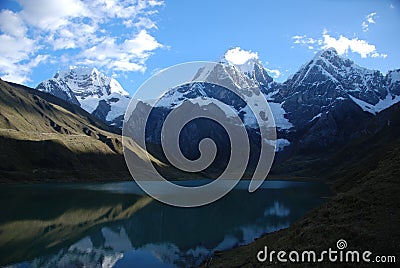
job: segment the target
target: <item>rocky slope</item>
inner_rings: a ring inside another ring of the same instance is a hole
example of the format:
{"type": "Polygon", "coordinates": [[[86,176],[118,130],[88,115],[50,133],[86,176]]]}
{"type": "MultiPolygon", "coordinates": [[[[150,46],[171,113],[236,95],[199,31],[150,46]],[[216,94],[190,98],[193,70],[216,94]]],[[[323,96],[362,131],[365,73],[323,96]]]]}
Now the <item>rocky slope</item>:
{"type": "MultiPolygon", "coordinates": [[[[188,100],[193,109],[209,109],[213,98],[232,107],[245,124],[252,145],[251,152],[251,159],[258,159],[260,138],[257,121],[248,106],[257,107],[252,103],[253,89],[258,87],[268,101],[276,123],[278,139],[276,148],[278,162],[303,153],[323,153],[332,148],[340,148],[356,139],[381,130],[387,123],[386,119],[376,120],[378,114],[400,101],[400,70],[394,70],[385,75],[378,71],[360,67],[350,60],[338,55],[334,49],[328,49],[319,52],[297,72],[284,83],[276,83],[257,59],[252,59],[240,65],[235,65],[222,58],[221,62],[229,65],[225,67],[200,68],[193,81],[202,80],[206,83],[198,82],[180,86],[170,90],[162,96],[153,109],[148,123],[149,127],[148,141],[160,145],[161,127],[169,112],[188,100]],[[249,97],[250,103],[246,103],[237,95],[212,83],[221,79],[249,97]],[[373,127],[368,124],[372,120],[377,121],[373,127]]],[[[224,148],[229,145],[226,135],[212,122],[190,122],[181,134],[181,150],[190,158],[196,159],[200,155],[195,149],[202,137],[211,137],[224,148]]],[[[140,114],[142,110],[150,109],[144,102],[135,109],[140,114]]],[[[222,155],[217,166],[221,166],[227,155],[222,155]]],[[[265,112],[257,109],[252,111],[260,114],[265,112]]]]}
{"type": "MultiPolygon", "coordinates": [[[[160,146],[161,128],[165,119],[172,110],[188,100],[187,105],[192,105],[194,109],[204,110],[212,109],[212,100],[218,100],[232,107],[244,123],[252,145],[250,158],[255,161],[259,154],[260,137],[258,124],[254,112],[261,116],[265,111],[258,109],[251,111],[249,106],[257,107],[256,102],[246,103],[238,96],[245,94],[251,102],[259,89],[268,101],[277,127],[277,162],[282,161],[296,155],[306,153],[322,153],[331,148],[340,148],[355,139],[371,132],[377,132],[387,123],[383,120],[376,123],[375,128],[367,128],[368,123],[378,114],[400,101],[400,70],[393,70],[384,75],[379,71],[367,69],[359,66],[352,61],[338,55],[334,49],[328,49],[319,52],[286,81],[282,83],[275,82],[257,58],[252,58],[241,64],[234,64],[224,56],[220,61],[225,67],[199,69],[193,80],[202,80],[206,83],[193,83],[173,88],[163,95],[152,112],[148,122],[148,138],[150,151],[165,162],[167,162],[160,146]],[[235,95],[221,87],[212,84],[220,79],[236,88],[239,95],[235,95]]],[[[53,78],[38,85],[37,89],[48,92],[79,105],[93,115],[110,125],[121,127],[124,112],[129,100],[127,94],[115,80],[106,77],[94,69],[78,69],[74,68],[67,71],[60,72],[53,78]]],[[[223,130],[212,122],[204,120],[195,120],[183,129],[181,136],[181,149],[188,158],[195,159],[199,156],[199,151],[192,149],[198,147],[199,141],[205,137],[213,138],[221,152],[228,151],[229,142],[223,130]]],[[[136,106],[135,113],[142,114],[151,107],[144,101],[136,106]]],[[[224,153],[217,158],[222,161],[214,165],[219,166],[228,159],[229,154],[224,153]]]]}

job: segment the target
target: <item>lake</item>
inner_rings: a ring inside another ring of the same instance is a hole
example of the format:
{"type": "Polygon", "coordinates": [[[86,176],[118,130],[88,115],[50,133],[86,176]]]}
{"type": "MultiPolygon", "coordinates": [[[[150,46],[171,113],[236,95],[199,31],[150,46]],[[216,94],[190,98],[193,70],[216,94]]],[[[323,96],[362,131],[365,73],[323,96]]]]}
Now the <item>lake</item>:
{"type": "MultiPolygon", "coordinates": [[[[278,181],[280,180],[266,181],[255,193],[249,193],[247,189],[249,182],[242,180],[231,192],[221,199],[211,204],[195,208],[179,208],[163,204],[145,195],[133,181],[110,183],[51,183],[32,185],[0,185],[0,266],[7,265],[18,267],[130,267],[184,267],[198,265],[216,251],[250,243],[263,234],[285,228],[315,207],[323,203],[330,194],[328,186],[320,182],[278,181]]],[[[207,181],[175,182],[184,185],[200,185],[208,182],[207,181]]]]}

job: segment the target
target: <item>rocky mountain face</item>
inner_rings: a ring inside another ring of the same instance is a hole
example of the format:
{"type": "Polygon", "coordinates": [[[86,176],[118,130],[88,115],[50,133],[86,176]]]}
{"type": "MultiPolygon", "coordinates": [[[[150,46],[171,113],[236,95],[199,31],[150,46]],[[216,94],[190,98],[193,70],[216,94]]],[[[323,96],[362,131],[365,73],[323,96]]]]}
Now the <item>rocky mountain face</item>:
{"type": "Polygon", "coordinates": [[[37,90],[49,93],[79,106],[99,119],[106,123],[117,127],[121,127],[124,113],[130,101],[129,95],[115,79],[106,76],[95,68],[73,67],[68,70],[58,72],[53,78],[41,82],[36,88],[37,90]]]}
{"type": "MultiPolygon", "coordinates": [[[[319,52],[284,83],[275,82],[258,59],[253,58],[239,65],[230,63],[224,56],[220,62],[225,64],[212,69],[202,67],[195,76],[194,81],[201,79],[204,83],[195,82],[172,89],[161,98],[153,109],[147,127],[151,130],[146,138],[153,146],[162,160],[163,154],[160,147],[161,127],[168,114],[187,100],[194,109],[213,109],[210,99],[215,99],[229,105],[237,113],[244,123],[252,145],[252,152],[257,156],[260,141],[259,128],[253,112],[260,114],[266,112],[257,109],[252,112],[248,105],[238,96],[223,88],[213,84],[213,82],[222,80],[250,98],[251,103],[255,88],[260,90],[268,101],[275,121],[278,136],[276,150],[281,155],[290,155],[297,151],[321,152],[333,146],[341,146],[350,140],[366,133],[376,131],[387,122],[382,119],[381,124],[377,124],[375,130],[367,127],[369,121],[380,112],[400,101],[400,69],[391,71],[384,75],[380,71],[367,69],[359,66],[352,61],[338,55],[334,49],[328,49],[319,52]]],[[[79,105],[86,110],[109,124],[121,127],[123,115],[129,102],[128,95],[114,79],[107,78],[96,70],[71,69],[60,73],[53,78],[41,83],[36,89],[45,91],[79,105]]],[[[199,122],[192,122],[183,129],[181,136],[182,151],[190,158],[198,158],[198,142],[205,137],[211,137],[224,146],[230,143],[226,141],[226,133],[212,122],[205,120],[196,120],[199,122]]],[[[146,102],[139,101],[134,112],[140,114],[151,108],[146,102]]]]}
{"type": "MultiPolygon", "coordinates": [[[[257,139],[258,126],[249,108],[242,100],[227,90],[212,84],[215,79],[221,79],[228,80],[234,87],[251,92],[251,88],[258,87],[268,101],[276,123],[278,137],[276,151],[288,154],[298,151],[321,152],[333,146],[340,146],[359,136],[372,131],[378,131],[385,123],[385,119],[373,129],[367,128],[368,122],[377,114],[400,101],[400,70],[394,70],[385,75],[378,71],[364,68],[357,65],[352,61],[338,55],[334,49],[327,49],[320,52],[284,83],[276,83],[258,60],[253,59],[239,66],[231,65],[223,58],[220,62],[229,64],[230,68],[219,67],[211,70],[205,68],[199,70],[193,80],[200,78],[208,83],[194,83],[173,89],[166,93],[158,102],[153,110],[154,118],[150,121],[151,129],[160,128],[164,119],[172,109],[177,107],[187,100],[201,107],[205,107],[210,104],[205,98],[212,98],[223,102],[233,108],[244,122],[252,144],[260,143],[257,139]]],[[[197,148],[196,129],[216,129],[209,122],[207,127],[196,125],[188,133],[188,138],[183,131],[181,139],[190,141],[186,149],[196,155],[191,148],[197,148]]],[[[148,138],[153,142],[158,143],[159,137],[152,132],[148,138]]],[[[253,111],[259,113],[263,111],[253,111]]]]}
{"type": "Polygon", "coordinates": [[[350,60],[339,56],[333,48],[317,53],[313,59],[306,64],[296,73],[284,83],[279,85],[274,92],[271,92],[270,101],[281,103],[283,108],[286,112],[285,116],[294,126],[289,135],[299,148],[306,149],[324,149],[335,144],[341,144],[366,131],[365,126],[371,117],[400,101],[399,88],[399,78],[400,70],[391,71],[385,76],[379,71],[362,68],[350,60]]]}

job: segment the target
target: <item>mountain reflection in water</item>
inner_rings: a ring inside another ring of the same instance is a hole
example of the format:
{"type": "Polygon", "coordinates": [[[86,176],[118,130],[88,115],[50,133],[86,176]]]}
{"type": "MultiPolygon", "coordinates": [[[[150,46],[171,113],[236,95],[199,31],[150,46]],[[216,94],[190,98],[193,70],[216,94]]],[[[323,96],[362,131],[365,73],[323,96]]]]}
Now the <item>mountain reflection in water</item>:
{"type": "MultiPolygon", "coordinates": [[[[179,208],[163,204],[144,195],[134,182],[75,184],[7,185],[0,188],[1,209],[0,222],[0,266],[14,263],[14,267],[62,267],[79,266],[102,267],[128,267],[135,264],[141,267],[182,267],[198,265],[217,250],[224,250],[239,245],[248,244],[265,233],[285,228],[308,211],[324,202],[323,197],[329,195],[328,186],[315,182],[266,181],[260,189],[253,193],[247,191],[248,181],[241,181],[236,188],[223,198],[211,204],[195,208],[179,208]]],[[[197,185],[206,183],[206,181],[182,182],[187,185],[197,185]]]]}

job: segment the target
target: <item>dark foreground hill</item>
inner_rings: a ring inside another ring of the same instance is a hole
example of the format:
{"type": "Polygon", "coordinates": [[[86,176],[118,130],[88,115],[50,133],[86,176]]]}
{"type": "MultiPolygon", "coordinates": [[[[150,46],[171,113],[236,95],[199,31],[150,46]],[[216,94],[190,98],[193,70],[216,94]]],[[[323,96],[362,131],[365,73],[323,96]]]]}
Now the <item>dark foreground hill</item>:
{"type": "MultiPolygon", "coordinates": [[[[21,85],[0,81],[0,182],[35,182],[57,181],[104,181],[127,180],[132,178],[126,165],[123,153],[121,130],[107,125],[78,106],[47,93],[41,92],[21,85]]],[[[153,164],[167,176],[177,179],[182,178],[191,178],[193,175],[172,168],[150,155],[135,143],[132,140],[128,148],[139,161],[149,157],[153,164]]],[[[138,165],[134,168],[140,169],[143,165],[138,165]]]]}
{"type": "Polygon", "coordinates": [[[64,180],[90,180],[127,179],[129,173],[124,162],[120,135],[114,133],[114,129],[109,127],[79,107],[48,94],[19,85],[4,82],[0,80],[0,181],[7,182],[31,181],[64,180]]]}
{"type": "MultiPolygon", "coordinates": [[[[373,252],[372,258],[377,255],[394,255],[399,262],[400,242],[400,232],[398,228],[400,224],[400,186],[399,182],[400,174],[400,105],[398,104],[382,112],[377,119],[370,121],[371,126],[385,117],[387,124],[380,131],[359,137],[345,147],[330,151],[323,155],[308,155],[298,156],[286,162],[296,166],[298,172],[304,175],[311,174],[324,178],[331,184],[335,194],[331,200],[307,214],[301,219],[288,228],[265,235],[249,245],[238,247],[228,251],[218,253],[203,266],[212,267],[252,267],[281,266],[283,263],[259,263],[255,255],[266,246],[271,250],[289,250],[296,250],[300,252],[306,250],[314,250],[319,253],[329,248],[336,249],[336,242],[340,239],[346,240],[349,250],[369,251],[373,252]]],[[[309,267],[311,263],[303,263],[302,267],[309,267]]],[[[325,262],[322,268],[330,264],[325,262]]],[[[361,263],[363,267],[367,263],[361,263]]]]}

